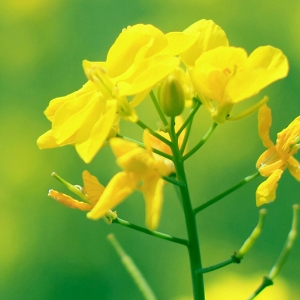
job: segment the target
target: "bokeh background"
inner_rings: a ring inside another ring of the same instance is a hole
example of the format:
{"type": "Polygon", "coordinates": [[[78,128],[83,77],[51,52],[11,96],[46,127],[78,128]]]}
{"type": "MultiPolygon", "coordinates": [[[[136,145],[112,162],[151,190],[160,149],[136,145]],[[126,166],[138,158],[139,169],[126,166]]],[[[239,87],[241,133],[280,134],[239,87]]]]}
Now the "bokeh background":
{"type": "MultiPolygon", "coordinates": [[[[85,213],[66,208],[46,196],[49,188],[65,191],[50,175],[53,170],[71,182],[81,184],[81,172],[85,169],[96,175],[104,185],[118,169],[109,149],[102,149],[90,165],[83,164],[72,147],[40,151],[36,145],[36,138],[50,128],[43,112],[51,99],[78,90],[86,80],[81,65],[82,59],[104,61],[108,49],[124,27],[138,23],[151,23],[165,32],[182,30],[199,19],[212,19],[226,31],[231,45],[244,47],[249,53],[259,46],[268,44],[281,48],[288,57],[290,64],[289,76],[264,90],[259,97],[266,94],[270,96],[270,105],[273,111],[272,139],[300,113],[300,2],[292,0],[253,0],[249,1],[195,0],[127,0],[0,0],[0,139],[0,299],[142,299],[141,295],[105,236],[112,232],[141,269],[159,299],[191,299],[191,288],[188,257],[184,247],[153,238],[117,225],[107,225],[101,220],[96,222],[86,219],[85,213]]],[[[246,119],[219,126],[211,139],[187,164],[187,169],[191,192],[195,205],[207,200],[254,172],[256,159],[264,150],[256,130],[256,114],[246,119]]],[[[290,228],[293,203],[299,202],[300,185],[286,171],[279,185],[276,202],[266,206],[268,213],[263,233],[253,248],[240,265],[233,265],[205,276],[208,299],[245,299],[259,284],[263,275],[267,275],[280,252],[290,228]]],[[[254,191],[263,178],[258,178],[197,216],[204,267],[226,259],[240,247],[257,222],[258,210],[255,206],[254,191]]],[[[257,299],[298,299],[300,275],[300,239],[298,239],[287,263],[273,286],[257,299]]],[[[185,236],[183,216],[172,186],[166,185],[162,220],[158,230],[181,237],[185,236]]],[[[144,224],[144,204],[141,195],[136,193],[117,208],[120,217],[139,224],[144,224]]],[[[196,143],[202,136],[211,122],[207,113],[201,110],[195,120],[191,144],[196,143]]],[[[151,101],[146,101],[138,111],[143,121],[156,125],[156,114],[151,114],[151,101]]],[[[140,138],[141,130],[125,124],[121,126],[126,134],[140,138]]]]}

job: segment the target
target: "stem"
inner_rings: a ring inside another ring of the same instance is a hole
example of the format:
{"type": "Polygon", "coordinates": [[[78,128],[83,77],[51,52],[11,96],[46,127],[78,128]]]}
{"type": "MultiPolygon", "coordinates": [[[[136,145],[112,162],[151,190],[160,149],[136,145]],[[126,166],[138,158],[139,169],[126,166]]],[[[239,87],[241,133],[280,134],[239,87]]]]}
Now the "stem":
{"type": "Polygon", "coordinates": [[[197,100],[195,100],[196,102],[194,103],[196,103],[192,110],[191,110],[189,115],[188,117],[183,124],[176,134],[177,134],[178,138],[182,132],[190,122],[190,121],[194,116],[195,114],[198,110],[201,105],[201,102],[197,100]]]}
{"type": "MultiPolygon", "coordinates": [[[[128,137],[124,136],[120,134],[117,134],[116,136],[125,140],[133,142],[139,145],[140,147],[145,148],[145,147],[144,143],[137,141],[128,137]]],[[[173,160],[173,157],[170,155],[157,149],[153,148],[152,147],[152,151],[157,154],[170,160],[173,160]]]]}
{"type": "Polygon", "coordinates": [[[180,186],[184,186],[184,184],[183,184],[172,177],[170,176],[162,176],[162,177],[164,180],[169,182],[172,183],[172,184],[180,187],[180,186]]]}
{"type": "Polygon", "coordinates": [[[152,290],[150,286],[136,265],[133,260],[129,257],[116,239],[114,235],[110,233],[107,237],[107,238],[111,243],[117,253],[120,257],[123,264],[133,279],[143,295],[146,300],[155,300],[157,299],[152,290]]]}
{"type": "Polygon", "coordinates": [[[188,237],[188,248],[192,281],[194,298],[196,300],[205,300],[204,288],[203,275],[197,273],[197,270],[202,268],[201,258],[195,216],[193,212],[186,177],[184,167],[184,161],[178,146],[178,138],[176,134],[174,126],[175,122],[175,118],[171,118],[170,135],[172,143],[171,149],[173,153],[174,163],[176,169],[177,177],[179,182],[183,183],[183,185],[179,187],[185,218],[186,225],[188,237]]]}
{"type": "Polygon", "coordinates": [[[194,209],[194,213],[196,214],[204,209],[220,200],[229,194],[236,190],[250,181],[255,178],[259,176],[260,173],[258,171],[252,175],[246,177],[241,181],[232,187],[230,188],[208,201],[194,209]]]}
{"type": "Polygon", "coordinates": [[[148,129],[151,134],[152,135],[154,136],[166,144],[170,146],[171,146],[171,142],[156,132],[148,126],[141,121],[139,120],[135,123],[138,125],[142,128],[144,129],[148,129]]]}
{"type": "Polygon", "coordinates": [[[268,286],[273,285],[273,281],[269,278],[266,275],[265,277],[264,275],[263,280],[261,284],[253,293],[248,299],[247,297],[247,300],[251,300],[253,299],[268,286]]]}
{"type": "MultiPolygon", "coordinates": [[[[189,123],[186,128],[188,129],[186,131],[184,137],[180,150],[182,155],[184,154],[185,150],[187,144],[191,129],[193,120],[193,118],[191,118],[189,123]]],[[[177,135],[178,137],[180,136],[178,135],[177,135]]]]}
{"type": "Polygon", "coordinates": [[[297,235],[298,217],[299,204],[295,204],[294,206],[293,204],[293,215],[292,226],[287,238],[287,239],[282,251],[279,256],[275,264],[268,275],[263,277],[263,280],[259,287],[255,290],[247,300],[251,300],[253,299],[261,292],[267,287],[273,284],[273,280],[278,274],[282,268],[292,248],[297,235]]]}
{"type": "Polygon", "coordinates": [[[275,264],[268,275],[268,277],[272,280],[276,277],[282,268],[286,261],[288,257],[293,246],[295,240],[297,236],[298,216],[299,205],[295,204],[294,206],[293,204],[293,217],[292,226],[287,238],[286,242],[275,264]]]}
{"type": "Polygon", "coordinates": [[[157,111],[164,125],[164,126],[168,126],[168,122],[159,104],[155,95],[151,89],[150,96],[157,111]]]}
{"type": "Polygon", "coordinates": [[[200,149],[202,145],[206,142],[215,129],[217,127],[218,123],[214,122],[206,133],[197,145],[186,154],[183,158],[185,160],[189,158],[191,156],[198,150],[200,149]]]}
{"type": "Polygon", "coordinates": [[[166,234],[156,231],[152,231],[145,228],[131,223],[125,220],[118,218],[116,218],[111,222],[125,226],[130,228],[147,234],[162,239],[169,241],[187,246],[188,245],[188,241],[187,240],[171,236],[171,235],[166,234]]]}
{"type": "Polygon", "coordinates": [[[224,261],[215,265],[205,268],[199,269],[197,272],[202,274],[205,273],[211,272],[226,266],[232,263],[236,263],[239,264],[241,260],[234,255],[232,255],[230,259],[224,261]]]}

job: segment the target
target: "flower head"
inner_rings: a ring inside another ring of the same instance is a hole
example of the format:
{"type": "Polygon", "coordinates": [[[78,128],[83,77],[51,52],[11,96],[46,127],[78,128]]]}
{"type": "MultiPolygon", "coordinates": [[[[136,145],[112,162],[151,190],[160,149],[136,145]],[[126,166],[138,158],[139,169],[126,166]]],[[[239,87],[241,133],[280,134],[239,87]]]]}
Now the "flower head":
{"type": "Polygon", "coordinates": [[[146,96],[154,85],[163,79],[179,65],[179,58],[175,57],[193,44],[197,38],[197,34],[191,33],[173,32],[168,34],[164,34],[152,25],[139,24],[123,30],[109,51],[105,62],[83,62],[83,68],[89,80],[81,89],[64,97],[57,98],[52,100],[45,112],[46,116],[52,123],[52,128],[40,137],[37,142],[40,149],[57,147],[65,145],[74,145],[79,155],[86,163],[90,162],[109,138],[115,135],[118,130],[120,118],[134,122],[138,121],[138,117],[134,109],[146,96]],[[126,98],[131,96],[131,101],[126,98]]]}
{"type": "Polygon", "coordinates": [[[268,177],[268,179],[259,186],[256,192],[256,200],[257,206],[273,201],[276,196],[276,192],[277,184],[284,170],[288,168],[291,174],[296,180],[300,181],[300,164],[293,156],[300,148],[300,116],[290,123],[289,126],[277,134],[276,144],[274,145],[269,136],[269,132],[272,120],[271,111],[266,104],[260,108],[258,116],[258,124],[259,134],[265,147],[269,148],[259,157],[256,166],[262,176],[268,177]]]}
{"type": "MultiPolygon", "coordinates": [[[[288,72],[288,64],[287,59],[280,50],[270,46],[263,46],[256,49],[248,56],[245,50],[240,48],[224,46],[220,46],[201,54],[199,58],[195,61],[195,66],[189,69],[191,78],[200,99],[211,114],[212,118],[219,123],[224,123],[230,115],[234,105],[257,94],[265,87],[273,82],[286,76],[288,72]]],[[[249,113],[253,111],[250,108],[249,113]]]]}
{"type": "Polygon", "coordinates": [[[124,171],[118,173],[111,179],[95,207],[89,212],[87,216],[92,219],[98,219],[108,210],[116,206],[137,189],[143,193],[146,204],[146,223],[149,228],[153,230],[158,226],[163,199],[163,189],[164,181],[161,176],[166,176],[174,171],[172,165],[163,158],[152,153],[152,150],[149,131],[145,130],[144,135],[145,150],[136,144],[119,138],[112,138],[110,141],[111,148],[117,158],[117,163],[124,171]]]}

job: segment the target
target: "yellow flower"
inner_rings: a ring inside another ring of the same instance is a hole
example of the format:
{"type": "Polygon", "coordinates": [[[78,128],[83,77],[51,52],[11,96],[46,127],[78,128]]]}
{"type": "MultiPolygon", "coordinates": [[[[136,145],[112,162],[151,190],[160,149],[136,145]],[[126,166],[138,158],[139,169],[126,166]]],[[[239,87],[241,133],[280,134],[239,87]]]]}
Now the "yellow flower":
{"type": "MultiPolygon", "coordinates": [[[[104,186],[100,184],[97,178],[89,173],[86,169],[82,174],[83,181],[84,187],[76,185],[74,186],[67,183],[60,178],[64,183],[66,185],[75,193],[81,197],[86,202],[76,200],[68,195],[59,192],[51,189],[47,195],[51,197],[62,204],[68,207],[85,211],[90,211],[95,206],[98,201],[104,190],[104,186]]],[[[104,215],[104,220],[111,223],[112,219],[117,217],[116,213],[108,210],[104,215]]]]}
{"type": "Polygon", "coordinates": [[[166,159],[152,153],[150,137],[149,131],[145,130],[143,138],[146,149],[141,148],[137,144],[118,138],[112,138],[110,141],[111,148],[117,158],[117,163],[124,171],[118,173],[111,179],[95,207],[87,214],[88,218],[95,220],[103,216],[106,211],[116,206],[137,189],[143,193],[146,204],[146,225],[152,230],[158,227],[163,199],[163,190],[164,180],[160,177],[169,175],[174,170],[172,165],[165,161],[166,159]]]}
{"type": "MultiPolygon", "coordinates": [[[[95,205],[104,191],[104,187],[101,185],[96,177],[91,175],[88,171],[84,170],[82,174],[83,183],[85,184],[83,188],[77,185],[75,186],[70,185],[73,188],[79,189],[75,193],[80,195],[79,196],[84,198],[85,202],[76,200],[69,196],[51,189],[48,194],[52,198],[65,205],[72,208],[76,208],[82,210],[91,210],[95,205]]],[[[53,173],[55,175],[60,179],[57,175],[53,173]]],[[[68,186],[69,187],[69,183],[68,186]]]]}
{"type": "Polygon", "coordinates": [[[161,31],[151,25],[138,24],[123,31],[109,50],[106,62],[92,62],[84,61],[83,65],[86,75],[90,80],[78,91],[64,97],[57,98],[52,100],[45,112],[46,116],[52,123],[52,128],[40,137],[37,142],[40,149],[51,148],[66,145],[74,145],[79,155],[86,163],[90,162],[105,142],[117,132],[120,117],[133,122],[138,120],[134,107],[138,105],[146,96],[154,85],[160,81],[179,65],[179,59],[174,56],[179,54],[195,42],[197,35],[175,32],[164,35],[161,31]],[[127,96],[133,96],[132,100],[128,101],[127,96]]]}
{"type": "Polygon", "coordinates": [[[66,145],[74,145],[80,157],[88,164],[103,145],[113,130],[113,126],[118,127],[118,117],[116,114],[116,100],[106,101],[102,94],[97,91],[92,82],[87,82],[80,90],[64,97],[53,99],[44,113],[52,123],[52,129],[48,131],[38,138],[37,143],[40,149],[51,148],[66,145]]]}
{"type": "MultiPolygon", "coordinates": [[[[273,82],[286,76],[288,72],[288,62],[286,57],[280,50],[270,46],[265,46],[259,47],[252,52],[249,57],[244,49],[240,48],[221,46],[205,52],[195,61],[195,67],[190,69],[191,78],[200,99],[211,114],[212,118],[219,123],[223,123],[229,118],[232,109],[234,105],[258,93],[265,87],[273,82]]],[[[257,104],[254,107],[249,109],[247,115],[257,108],[257,104]]],[[[241,115],[245,116],[245,112],[241,115]]]]}
{"type": "Polygon", "coordinates": [[[258,119],[258,126],[259,134],[264,146],[268,148],[259,158],[256,164],[256,166],[262,176],[268,177],[268,179],[261,184],[259,186],[256,192],[256,202],[257,206],[273,201],[276,196],[277,183],[281,177],[283,171],[287,168],[296,180],[300,181],[300,164],[293,156],[300,148],[300,116],[295,119],[289,126],[277,134],[277,138],[276,145],[272,142],[269,136],[270,127],[272,122],[271,110],[270,110],[265,103],[259,110],[258,119]]]}

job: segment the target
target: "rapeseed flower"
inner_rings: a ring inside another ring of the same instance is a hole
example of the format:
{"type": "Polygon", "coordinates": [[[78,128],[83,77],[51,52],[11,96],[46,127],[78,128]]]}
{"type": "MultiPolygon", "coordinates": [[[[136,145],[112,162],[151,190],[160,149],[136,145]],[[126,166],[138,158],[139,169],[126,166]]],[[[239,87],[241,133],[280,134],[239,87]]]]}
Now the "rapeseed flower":
{"type": "Polygon", "coordinates": [[[46,116],[52,123],[52,128],[40,137],[37,142],[40,149],[51,148],[66,145],[74,145],[80,157],[88,164],[107,140],[118,132],[120,118],[134,122],[139,119],[134,109],[146,96],[154,85],[160,81],[176,68],[180,63],[179,58],[174,56],[184,51],[196,41],[198,34],[187,34],[180,32],[172,32],[165,35],[152,25],[139,24],[123,30],[109,51],[105,62],[83,62],[84,70],[89,80],[80,90],[64,97],[57,98],[52,100],[45,112],[46,116]],[[132,97],[131,101],[126,97],[132,97]]]}
{"type": "MultiPolygon", "coordinates": [[[[67,182],[63,179],[58,176],[57,174],[53,173],[53,176],[63,183],[67,188],[81,198],[81,202],[68,195],[57,191],[52,189],[49,190],[48,195],[49,196],[64,205],[71,208],[78,209],[84,211],[90,211],[95,206],[103,192],[105,188],[98,180],[95,176],[91,175],[88,171],[84,170],[82,176],[84,186],[82,187],[78,185],[72,185],[67,182]]],[[[103,218],[107,223],[111,223],[114,218],[118,217],[116,213],[109,210],[104,213],[103,218]]]]}
{"type": "Polygon", "coordinates": [[[112,138],[110,141],[111,148],[117,158],[117,163],[124,171],[116,174],[109,182],[99,200],[93,209],[87,214],[88,218],[95,220],[103,216],[106,211],[115,207],[136,190],[142,191],[146,204],[146,224],[150,230],[154,230],[158,225],[160,217],[163,199],[163,191],[164,181],[162,177],[174,172],[174,168],[170,161],[153,153],[151,145],[150,133],[145,129],[143,137],[145,149],[132,142],[126,141],[120,138],[112,138]]]}
{"type": "Polygon", "coordinates": [[[272,142],[269,136],[270,128],[272,121],[271,111],[266,104],[260,108],[258,116],[258,126],[259,134],[264,146],[268,148],[259,158],[256,165],[261,175],[265,177],[268,177],[267,180],[260,184],[256,192],[256,202],[257,206],[273,201],[276,197],[276,189],[279,181],[284,170],[287,168],[296,180],[300,181],[300,164],[293,156],[300,148],[300,116],[290,123],[287,128],[278,133],[277,136],[276,145],[272,142]]]}
{"type": "MultiPolygon", "coordinates": [[[[273,82],[286,76],[288,72],[288,61],[284,54],[278,49],[271,46],[263,46],[256,49],[248,56],[245,50],[240,48],[225,46],[220,46],[205,52],[195,61],[195,66],[189,69],[190,75],[196,91],[201,101],[211,114],[212,118],[219,123],[224,123],[230,116],[232,109],[234,105],[257,94],[265,87],[273,82]]],[[[257,108],[255,104],[246,114],[247,115],[257,108]]],[[[245,111],[242,115],[245,116],[245,111]]],[[[265,103],[266,97],[263,101],[265,103]]]]}

